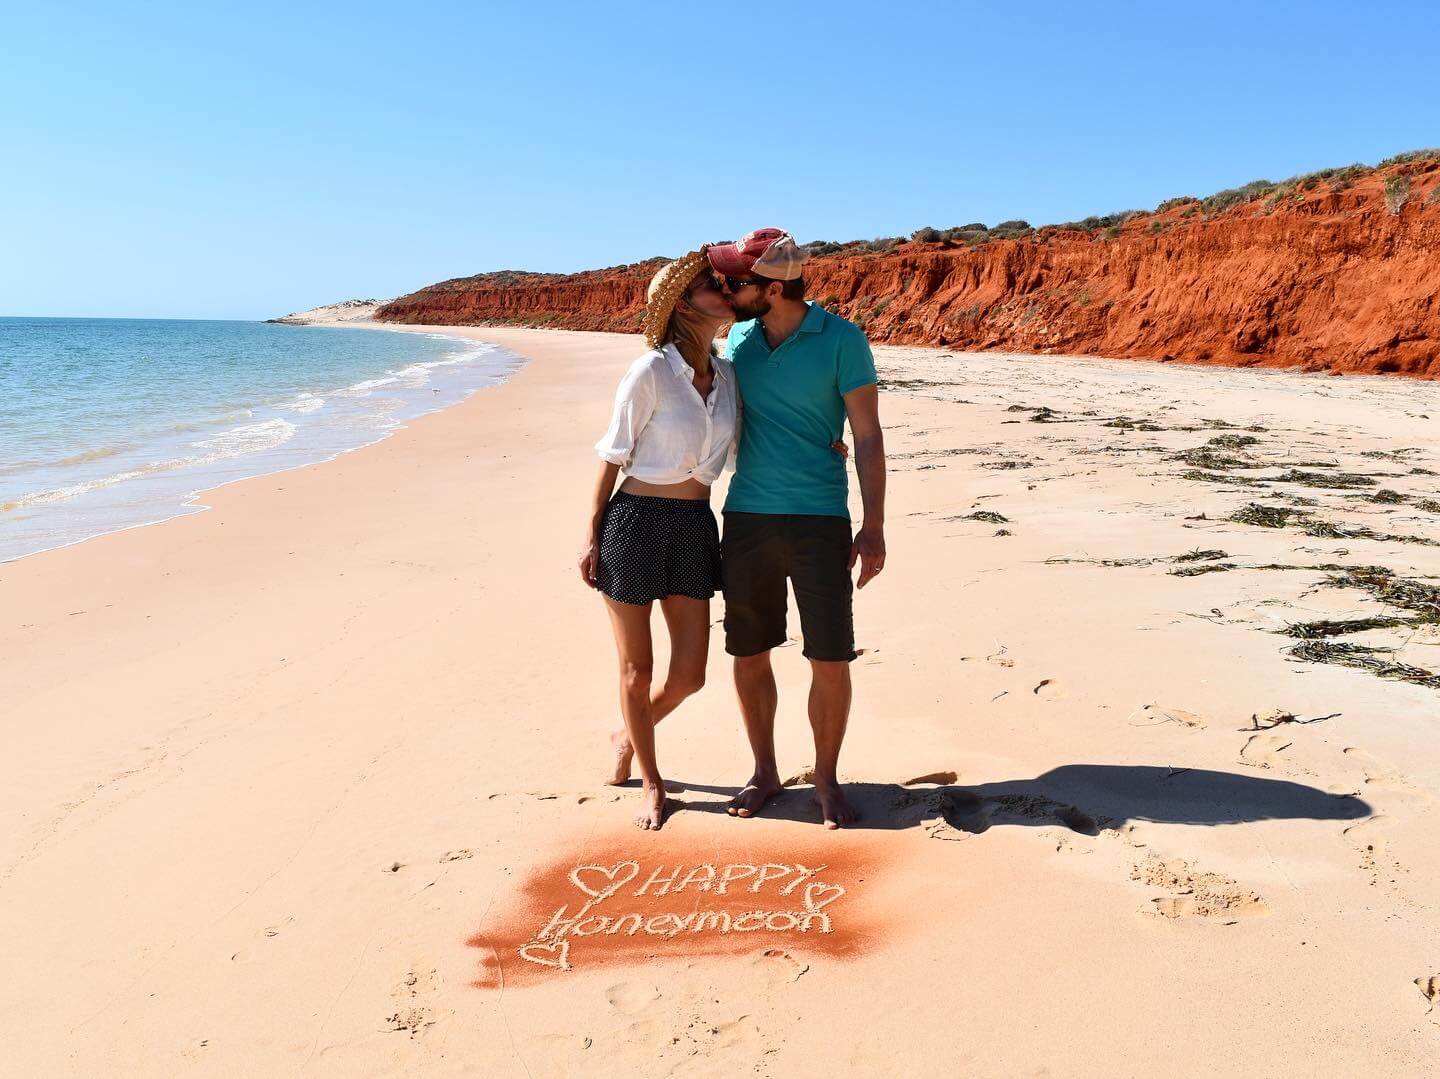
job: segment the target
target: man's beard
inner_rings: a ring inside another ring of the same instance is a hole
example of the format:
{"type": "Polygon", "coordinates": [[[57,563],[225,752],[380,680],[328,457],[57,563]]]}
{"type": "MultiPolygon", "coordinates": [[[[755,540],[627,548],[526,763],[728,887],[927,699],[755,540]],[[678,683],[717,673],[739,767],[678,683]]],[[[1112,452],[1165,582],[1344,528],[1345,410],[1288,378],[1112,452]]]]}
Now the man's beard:
{"type": "Polygon", "coordinates": [[[767,298],[762,297],[752,304],[744,304],[736,300],[731,299],[731,306],[734,312],[735,321],[746,321],[761,318],[771,310],[771,304],[767,298]]]}

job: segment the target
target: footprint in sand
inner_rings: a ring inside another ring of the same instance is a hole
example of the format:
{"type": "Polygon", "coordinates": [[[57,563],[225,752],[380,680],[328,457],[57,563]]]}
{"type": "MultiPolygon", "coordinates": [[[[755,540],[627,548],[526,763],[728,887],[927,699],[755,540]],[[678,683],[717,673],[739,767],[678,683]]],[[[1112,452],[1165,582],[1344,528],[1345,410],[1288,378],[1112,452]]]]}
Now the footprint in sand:
{"type": "Polygon", "coordinates": [[[1361,748],[1349,747],[1342,751],[1348,761],[1357,765],[1363,773],[1365,785],[1415,796],[1427,803],[1433,801],[1433,796],[1428,792],[1416,786],[1397,769],[1381,761],[1361,748]]]}
{"type": "Polygon", "coordinates": [[[624,1016],[636,1016],[646,1011],[649,1005],[660,998],[661,994],[656,986],[647,983],[635,981],[622,981],[609,986],[605,992],[606,1000],[615,1011],[624,1016]]]}
{"type": "Polygon", "coordinates": [[[809,970],[809,965],[795,959],[787,952],[781,949],[771,948],[764,951],[759,958],[755,960],[755,965],[760,971],[765,984],[770,987],[774,987],[795,982],[809,970]]]}
{"type": "Polygon", "coordinates": [[[1427,1013],[1435,1023],[1440,1023],[1440,974],[1414,978],[1415,984],[1428,1004],[1427,1013]]]}
{"type": "Polygon", "coordinates": [[[982,659],[997,666],[1008,668],[1013,668],[1015,664],[1014,660],[1006,655],[1009,646],[1000,645],[997,651],[984,657],[970,656],[960,656],[960,662],[974,662],[982,659]]]}
{"type": "Polygon", "coordinates": [[[1070,696],[1053,678],[1046,678],[1039,681],[1031,690],[1034,695],[1047,699],[1062,699],[1070,696]]]}
{"type": "MultiPolygon", "coordinates": [[[[645,1074],[676,1076],[740,1074],[754,1070],[754,1061],[765,1059],[785,1035],[786,1019],[768,1005],[769,993],[778,985],[770,985],[768,977],[757,987],[752,984],[744,997],[719,989],[708,972],[692,966],[667,978],[664,1009],[649,1007],[660,995],[654,987],[632,982],[618,983],[605,992],[613,1007],[618,997],[625,1008],[639,1008],[629,1012],[615,1009],[631,1020],[611,1036],[600,1037],[582,1058],[583,1068],[570,1074],[595,1075],[598,1060],[610,1059],[611,1047],[641,1054],[646,1061],[645,1074]]],[[[761,957],[760,962],[776,962],[778,971],[786,968],[787,959],[761,957]]]]}
{"type": "Polygon", "coordinates": [[[1164,859],[1152,854],[1147,860],[1135,866],[1130,879],[1167,891],[1168,895],[1153,897],[1145,913],[1172,920],[1199,919],[1227,925],[1268,913],[1268,907],[1257,893],[1220,874],[1197,871],[1192,864],[1180,858],[1164,859]]]}
{"type": "Polygon", "coordinates": [[[814,770],[813,766],[807,766],[783,781],[782,786],[787,788],[800,785],[811,784],[814,782],[814,770]]]}
{"type": "Polygon", "coordinates": [[[1174,723],[1186,728],[1204,728],[1208,725],[1205,720],[1197,714],[1182,709],[1154,704],[1147,704],[1141,710],[1142,716],[1150,718],[1154,723],[1174,723]]]}
{"type": "Polygon", "coordinates": [[[1389,834],[1393,826],[1392,819],[1383,814],[1377,814],[1343,828],[1342,834],[1359,855],[1360,866],[1369,876],[1371,886],[1383,888],[1407,904],[1411,902],[1400,882],[1408,871],[1405,865],[1389,852],[1389,834]]]}
{"type": "Polygon", "coordinates": [[[915,777],[904,781],[903,786],[913,786],[925,784],[946,785],[955,783],[958,778],[958,772],[951,770],[940,770],[915,777]]]}
{"type": "Polygon", "coordinates": [[[1240,763],[1263,769],[1273,769],[1281,764],[1281,754],[1293,744],[1292,740],[1282,736],[1266,734],[1256,734],[1249,737],[1242,748],[1239,757],[1240,763]]]}
{"type": "Polygon", "coordinates": [[[391,1032],[405,1032],[413,1039],[438,1022],[440,1018],[426,1001],[439,989],[439,978],[436,969],[417,971],[412,968],[392,990],[390,994],[396,1010],[386,1018],[386,1029],[391,1032]]]}

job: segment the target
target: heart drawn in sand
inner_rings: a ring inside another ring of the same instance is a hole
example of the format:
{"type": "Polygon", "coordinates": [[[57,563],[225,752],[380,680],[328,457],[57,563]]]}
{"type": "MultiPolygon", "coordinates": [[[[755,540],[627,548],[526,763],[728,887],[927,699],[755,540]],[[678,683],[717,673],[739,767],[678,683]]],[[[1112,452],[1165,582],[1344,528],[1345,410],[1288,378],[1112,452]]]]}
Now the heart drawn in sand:
{"type": "Polygon", "coordinates": [[[582,891],[598,900],[603,900],[611,896],[635,878],[639,871],[639,864],[635,861],[623,861],[611,867],[604,867],[596,865],[579,866],[571,870],[569,876],[572,883],[582,891]],[[602,878],[609,883],[601,885],[596,878],[602,878]],[[586,877],[590,878],[594,883],[587,883],[586,877]]]}
{"type": "Polygon", "coordinates": [[[817,912],[827,905],[845,894],[845,889],[841,886],[821,883],[817,882],[806,885],[803,899],[806,909],[812,912],[817,912]]]}
{"type": "Polygon", "coordinates": [[[520,957],[530,962],[543,966],[566,970],[572,969],[568,960],[569,940],[563,940],[559,942],[547,944],[538,942],[530,942],[517,949],[520,957]]]}

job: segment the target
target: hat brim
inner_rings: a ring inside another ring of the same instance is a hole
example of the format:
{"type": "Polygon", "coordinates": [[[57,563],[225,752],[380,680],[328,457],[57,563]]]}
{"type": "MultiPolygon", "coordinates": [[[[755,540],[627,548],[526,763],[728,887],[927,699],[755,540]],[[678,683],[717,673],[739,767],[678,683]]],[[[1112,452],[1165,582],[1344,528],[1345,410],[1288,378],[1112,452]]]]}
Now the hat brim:
{"type": "Polygon", "coordinates": [[[711,268],[722,274],[735,275],[751,273],[756,260],[739,252],[733,244],[710,246],[706,252],[711,268]]]}

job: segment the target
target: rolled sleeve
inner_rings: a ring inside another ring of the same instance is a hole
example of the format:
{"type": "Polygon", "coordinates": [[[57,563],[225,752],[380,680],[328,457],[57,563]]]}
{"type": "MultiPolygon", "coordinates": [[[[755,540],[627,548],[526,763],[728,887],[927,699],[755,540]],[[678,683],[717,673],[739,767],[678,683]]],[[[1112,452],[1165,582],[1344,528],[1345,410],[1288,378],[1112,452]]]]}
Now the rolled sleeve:
{"type": "Polygon", "coordinates": [[[637,363],[626,373],[617,390],[611,421],[604,435],[595,445],[596,452],[605,461],[625,468],[632,462],[638,438],[654,411],[656,398],[653,372],[644,363],[637,363]]]}
{"type": "Polygon", "coordinates": [[[877,383],[877,374],[871,349],[863,332],[857,330],[845,334],[840,338],[837,360],[837,386],[842,396],[859,387],[877,383]]]}

